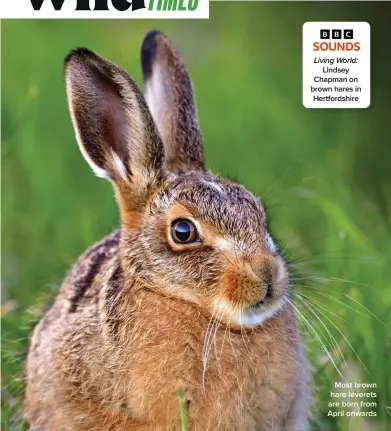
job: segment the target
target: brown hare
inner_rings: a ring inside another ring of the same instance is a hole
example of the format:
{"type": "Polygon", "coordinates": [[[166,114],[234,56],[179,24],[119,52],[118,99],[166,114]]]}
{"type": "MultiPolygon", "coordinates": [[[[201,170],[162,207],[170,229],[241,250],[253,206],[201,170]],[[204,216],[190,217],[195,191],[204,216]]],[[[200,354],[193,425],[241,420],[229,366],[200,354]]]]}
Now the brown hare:
{"type": "Polygon", "coordinates": [[[181,414],[178,401],[178,389],[183,391],[189,430],[296,431],[308,429],[309,376],[294,312],[288,299],[289,281],[287,266],[268,232],[265,212],[260,201],[241,185],[214,175],[205,168],[203,144],[189,75],[177,51],[163,34],[153,31],[145,37],[141,51],[145,98],[134,80],[121,68],[84,48],[71,52],[65,62],[66,87],[70,110],[79,148],[96,175],[109,179],[113,185],[121,216],[121,228],[86,251],[78,260],[63,283],[53,305],[35,328],[28,356],[25,413],[33,431],[181,430],[181,414]]]}

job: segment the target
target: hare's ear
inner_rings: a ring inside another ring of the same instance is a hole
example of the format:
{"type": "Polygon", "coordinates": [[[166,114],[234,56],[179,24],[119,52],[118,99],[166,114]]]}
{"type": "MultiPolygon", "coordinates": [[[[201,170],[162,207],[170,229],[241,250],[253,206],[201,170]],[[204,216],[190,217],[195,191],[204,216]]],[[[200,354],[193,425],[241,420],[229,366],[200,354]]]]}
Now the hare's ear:
{"type": "Polygon", "coordinates": [[[86,49],[80,48],[70,53],[65,62],[66,87],[69,106],[78,143],[81,151],[87,161],[98,176],[107,178],[113,182],[118,190],[128,196],[137,197],[134,201],[139,203],[143,194],[152,189],[164,176],[164,147],[141,91],[133,80],[124,70],[86,49]]]}
{"type": "Polygon", "coordinates": [[[144,91],[147,102],[163,141],[166,155],[166,162],[168,169],[176,172],[205,169],[204,150],[190,78],[179,54],[167,38],[160,32],[154,31],[147,34],[142,44],[141,55],[144,83],[144,91]]]}

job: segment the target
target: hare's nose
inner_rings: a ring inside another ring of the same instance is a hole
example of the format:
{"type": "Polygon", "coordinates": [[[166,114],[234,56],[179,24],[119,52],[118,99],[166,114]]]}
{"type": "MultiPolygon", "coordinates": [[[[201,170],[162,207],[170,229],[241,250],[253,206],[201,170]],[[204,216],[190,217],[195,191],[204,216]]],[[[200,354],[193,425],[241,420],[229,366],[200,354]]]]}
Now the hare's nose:
{"type": "Polygon", "coordinates": [[[273,298],[274,286],[276,275],[276,263],[272,256],[266,255],[259,256],[255,259],[244,259],[233,264],[229,264],[226,268],[222,284],[222,288],[226,299],[242,309],[251,310],[262,307],[273,298]]]}
{"type": "Polygon", "coordinates": [[[237,281],[237,286],[239,290],[245,298],[249,308],[257,308],[264,304],[269,299],[272,297],[273,276],[271,271],[258,271],[255,273],[251,265],[245,264],[239,274],[237,281]]]}
{"type": "Polygon", "coordinates": [[[243,267],[239,273],[238,272],[237,282],[238,288],[245,291],[252,290],[258,290],[262,283],[262,280],[249,268],[243,269],[243,267]]]}
{"type": "Polygon", "coordinates": [[[251,263],[251,267],[252,271],[256,274],[260,282],[260,296],[258,300],[251,307],[259,308],[272,298],[273,294],[273,285],[275,277],[276,271],[276,264],[275,260],[273,256],[267,254],[255,259],[251,263]]]}
{"type": "Polygon", "coordinates": [[[249,308],[253,309],[257,309],[260,308],[266,304],[272,297],[272,292],[273,286],[272,281],[268,281],[270,282],[264,282],[262,287],[261,288],[261,294],[262,298],[260,299],[254,304],[249,308]]]}

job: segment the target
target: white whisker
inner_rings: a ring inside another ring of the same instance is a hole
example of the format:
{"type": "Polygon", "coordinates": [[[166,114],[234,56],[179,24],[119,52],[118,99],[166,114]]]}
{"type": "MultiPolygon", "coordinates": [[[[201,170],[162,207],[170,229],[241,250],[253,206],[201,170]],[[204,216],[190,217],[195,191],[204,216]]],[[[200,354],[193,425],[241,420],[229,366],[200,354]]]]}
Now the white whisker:
{"type": "Polygon", "coordinates": [[[366,307],[362,304],[356,300],[352,297],[345,293],[343,293],[343,295],[356,303],[363,308],[376,320],[384,326],[387,330],[389,329],[388,326],[366,307]]]}
{"type": "MultiPolygon", "coordinates": [[[[348,344],[361,364],[368,374],[370,374],[368,370],[352,345],[347,338],[337,326],[323,313],[319,310],[318,311],[327,321],[331,323],[344,339],[348,344]]],[[[306,302],[308,305],[313,307],[310,303],[303,298],[301,298],[301,300],[306,302]]]]}
{"type": "MultiPolygon", "coordinates": [[[[363,313],[356,309],[343,302],[337,298],[331,295],[324,292],[320,292],[317,288],[309,286],[303,286],[301,287],[309,288],[313,289],[316,293],[320,295],[330,299],[345,307],[354,311],[360,315],[364,316],[365,317],[370,318],[372,317],[367,314],[363,313]]],[[[296,285],[294,286],[300,287],[300,285],[296,285]]],[[[382,321],[379,322],[384,324],[382,325],[385,325],[382,321]]],[[[360,305],[365,308],[365,307],[358,303],[360,305]]],[[[376,316],[374,316],[377,320],[376,316]]],[[[345,295],[347,294],[342,294],[345,295]]]]}
{"type": "MultiPolygon", "coordinates": [[[[296,292],[294,292],[295,296],[301,301],[318,320],[324,328],[329,338],[331,343],[333,346],[333,350],[336,350],[341,357],[344,364],[345,369],[349,369],[348,368],[345,358],[341,349],[339,345],[336,341],[334,337],[329,330],[322,320],[318,315],[314,306],[313,306],[299,294],[296,292]]],[[[320,311],[321,310],[317,310],[317,311],[323,315],[320,311]]]]}
{"type": "Polygon", "coordinates": [[[289,298],[286,298],[286,300],[294,309],[299,316],[301,316],[303,323],[305,323],[310,330],[313,334],[330,360],[340,377],[344,380],[345,380],[343,375],[337,366],[334,360],[326,346],[316,331],[306,318],[302,313],[289,298]]]}

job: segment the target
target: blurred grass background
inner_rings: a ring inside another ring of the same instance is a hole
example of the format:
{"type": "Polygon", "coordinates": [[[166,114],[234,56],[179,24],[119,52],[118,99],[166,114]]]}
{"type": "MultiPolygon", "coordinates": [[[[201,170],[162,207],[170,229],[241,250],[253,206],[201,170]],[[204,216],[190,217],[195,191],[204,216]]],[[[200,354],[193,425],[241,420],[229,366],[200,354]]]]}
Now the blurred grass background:
{"type": "Polygon", "coordinates": [[[391,430],[391,418],[386,409],[391,403],[389,328],[391,304],[391,179],[390,58],[385,53],[391,7],[381,3],[248,3],[211,3],[210,19],[205,21],[11,20],[2,22],[2,393],[2,430],[23,430],[20,413],[23,387],[23,362],[32,325],[43,306],[56,291],[66,271],[83,250],[119,225],[111,185],[95,177],[79,153],[68,113],[63,82],[62,60],[70,50],[78,46],[86,46],[126,68],[141,85],[139,51],[144,34],[152,28],[158,28],[170,37],[181,51],[194,82],[209,167],[216,172],[236,178],[261,197],[268,207],[272,231],[291,261],[295,291],[304,296],[293,298],[302,315],[311,322],[311,329],[303,321],[303,332],[314,369],[316,394],[312,429],[336,431],[391,430]],[[372,28],[372,102],[370,108],[362,110],[306,110],[301,104],[301,32],[304,21],[346,21],[369,21],[372,28]],[[328,404],[334,381],[341,380],[322,346],[323,342],[347,380],[377,383],[377,417],[356,419],[330,417],[328,404]],[[347,369],[341,360],[340,349],[347,364],[347,369]]]}

